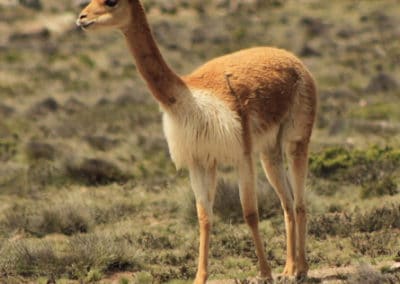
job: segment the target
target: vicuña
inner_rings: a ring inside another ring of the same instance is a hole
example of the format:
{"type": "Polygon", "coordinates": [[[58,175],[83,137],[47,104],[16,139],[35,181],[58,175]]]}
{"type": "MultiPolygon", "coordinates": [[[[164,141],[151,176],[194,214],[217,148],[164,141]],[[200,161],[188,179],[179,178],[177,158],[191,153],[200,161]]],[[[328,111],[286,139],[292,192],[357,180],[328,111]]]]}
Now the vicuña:
{"type": "Polygon", "coordinates": [[[194,283],[201,284],[206,282],[208,275],[208,257],[210,234],[213,216],[213,203],[216,190],[217,167],[220,163],[234,166],[237,172],[243,216],[251,231],[259,264],[260,273],[259,278],[266,282],[272,281],[272,274],[266,258],[264,244],[259,232],[259,219],[255,183],[255,160],[260,157],[265,174],[279,197],[284,213],[287,247],[287,256],[283,276],[305,278],[308,271],[305,251],[306,229],[305,181],[308,169],[308,147],[316,115],[317,95],[314,79],[302,62],[292,54],[284,50],[268,47],[254,47],[216,58],[204,64],[189,75],[179,77],[165,62],[154,39],[140,0],[92,0],[79,16],[77,24],[87,31],[108,27],[122,31],[139,71],[145,80],[152,94],[159,104],[163,113],[163,126],[172,160],[178,168],[185,167],[189,169],[191,185],[195,196],[200,232],[198,268],[194,283]]]}

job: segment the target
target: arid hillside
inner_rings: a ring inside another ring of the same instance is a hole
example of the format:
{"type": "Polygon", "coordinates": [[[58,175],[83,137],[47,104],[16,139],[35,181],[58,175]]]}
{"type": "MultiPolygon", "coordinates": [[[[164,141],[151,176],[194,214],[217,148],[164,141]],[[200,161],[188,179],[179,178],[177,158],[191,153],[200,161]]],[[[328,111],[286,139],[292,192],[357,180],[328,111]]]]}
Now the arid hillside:
{"type": "MultiPolygon", "coordinates": [[[[65,283],[191,283],[196,271],[198,233],[194,201],[186,170],[176,171],[171,161],[162,131],[160,110],[139,75],[121,34],[113,31],[85,33],[74,25],[84,1],[16,0],[0,0],[0,283],[65,283]]],[[[312,140],[307,191],[309,223],[308,258],[311,266],[309,283],[400,283],[400,0],[341,0],[333,1],[311,0],[146,0],[144,4],[156,39],[166,60],[177,73],[186,74],[209,59],[247,47],[258,46],[275,46],[289,50],[300,57],[316,77],[320,97],[318,118],[312,140]]],[[[210,257],[210,283],[247,283],[257,275],[257,261],[249,231],[242,219],[234,169],[221,166],[220,170],[210,257]]],[[[258,184],[262,234],[267,248],[267,255],[276,276],[282,271],[285,259],[285,238],[283,216],[278,199],[258,166],[258,184]]]]}

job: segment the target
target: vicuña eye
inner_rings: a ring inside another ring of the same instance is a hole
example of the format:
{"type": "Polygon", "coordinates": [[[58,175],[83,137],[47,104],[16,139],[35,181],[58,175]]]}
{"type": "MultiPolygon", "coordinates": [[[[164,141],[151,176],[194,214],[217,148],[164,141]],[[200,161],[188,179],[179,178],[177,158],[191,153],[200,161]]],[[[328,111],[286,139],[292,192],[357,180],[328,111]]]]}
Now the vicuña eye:
{"type": "Polygon", "coordinates": [[[117,5],[118,1],[119,0],[105,0],[105,2],[104,2],[106,6],[113,7],[117,5]]]}

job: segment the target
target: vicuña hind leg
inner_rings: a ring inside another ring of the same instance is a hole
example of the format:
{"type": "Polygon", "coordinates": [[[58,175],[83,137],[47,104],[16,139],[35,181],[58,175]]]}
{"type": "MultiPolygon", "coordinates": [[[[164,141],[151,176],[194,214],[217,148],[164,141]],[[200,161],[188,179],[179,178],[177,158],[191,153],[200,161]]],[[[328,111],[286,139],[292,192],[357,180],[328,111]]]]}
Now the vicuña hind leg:
{"type": "Polygon", "coordinates": [[[239,176],[239,182],[240,196],[243,212],[243,216],[251,231],[256,250],[256,253],[258,258],[260,270],[260,274],[261,278],[266,282],[272,281],[272,277],[271,270],[267,262],[265,253],[265,249],[259,231],[259,219],[257,201],[257,197],[255,187],[255,178],[253,162],[250,156],[246,158],[243,164],[239,166],[238,172],[239,176]]]}
{"type": "Polygon", "coordinates": [[[205,284],[208,276],[208,257],[210,233],[212,224],[213,210],[212,211],[216,187],[216,167],[215,165],[209,168],[206,168],[200,165],[193,165],[190,169],[190,177],[191,183],[196,199],[197,212],[200,232],[199,249],[198,268],[194,284],[205,284]]]}
{"type": "Polygon", "coordinates": [[[307,223],[305,196],[304,198],[305,188],[305,181],[308,170],[308,141],[290,142],[287,146],[286,150],[291,183],[293,189],[296,215],[297,239],[298,248],[297,257],[297,277],[303,278],[307,276],[309,267],[306,260],[306,221],[307,223]]]}
{"type": "Polygon", "coordinates": [[[288,182],[284,167],[281,146],[279,142],[276,145],[270,146],[262,153],[261,158],[262,164],[267,177],[270,183],[273,187],[278,195],[279,196],[284,213],[286,232],[287,251],[286,264],[283,273],[284,276],[294,276],[296,269],[296,245],[295,224],[295,220],[293,204],[293,198],[290,186],[288,182]]]}

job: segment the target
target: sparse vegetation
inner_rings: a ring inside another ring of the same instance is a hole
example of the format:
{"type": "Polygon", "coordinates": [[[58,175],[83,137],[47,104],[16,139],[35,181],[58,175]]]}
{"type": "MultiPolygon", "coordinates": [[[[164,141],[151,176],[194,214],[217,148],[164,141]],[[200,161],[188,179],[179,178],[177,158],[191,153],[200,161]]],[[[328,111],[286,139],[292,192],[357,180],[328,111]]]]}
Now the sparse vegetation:
{"type": "MultiPolygon", "coordinates": [[[[158,107],[147,93],[146,87],[138,75],[121,36],[116,33],[86,34],[74,29],[74,18],[79,9],[73,1],[12,1],[18,6],[5,6],[1,2],[0,51],[0,283],[47,283],[49,279],[61,283],[89,283],[118,281],[122,283],[189,283],[196,273],[197,243],[196,211],[186,172],[176,171],[168,156],[168,149],[162,133],[161,118],[158,107]],[[35,10],[26,6],[28,2],[36,3],[35,10]]],[[[399,62],[398,34],[400,7],[396,1],[304,1],[299,9],[298,1],[239,1],[237,6],[231,1],[144,0],[154,32],[168,63],[181,74],[189,72],[204,61],[227,52],[255,45],[270,45],[288,49],[300,56],[316,77],[320,94],[320,109],[312,143],[308,184],[309,223],[308,256],[313,274],[308,283],[318,283],[332,279],[342,283],[400,283],[400,272],[390,268],[393,261],[400,262],[400,167],[399,62]],[[351,269],[326,276],[322,271],[329,267],[351,269]]],[[[243,222],[237,185],[232,168],[221,168],[216,202],[210,262],[211,280],[230,278],[245,283],[257,273],[256,258],[247,226],[243,222]]],[[[281,271],[285,257],[284,225],[279,200],[260,173],[258,181],[259,209],[262,221],[260,227],[266,243],[268,258],[276,274],[281,271]]]]}

